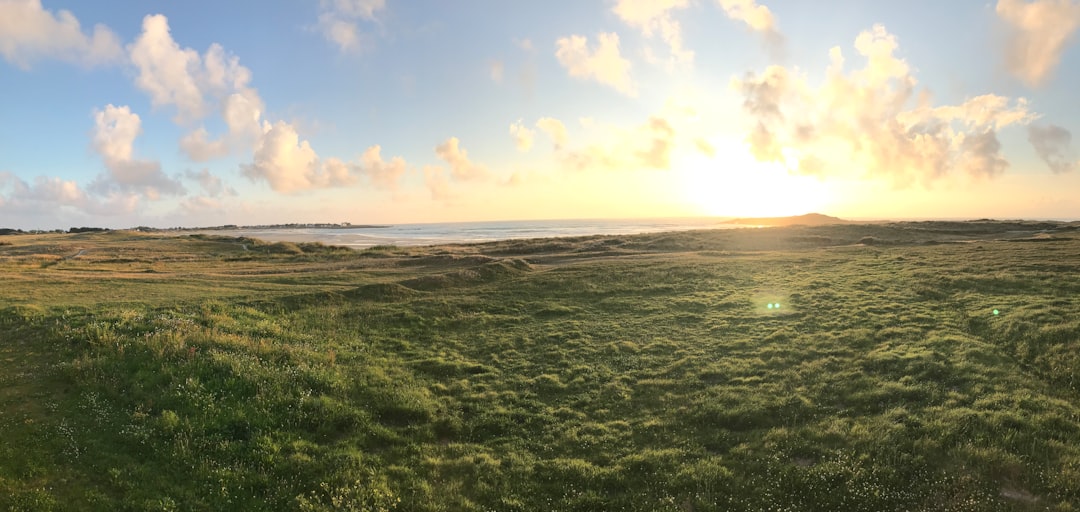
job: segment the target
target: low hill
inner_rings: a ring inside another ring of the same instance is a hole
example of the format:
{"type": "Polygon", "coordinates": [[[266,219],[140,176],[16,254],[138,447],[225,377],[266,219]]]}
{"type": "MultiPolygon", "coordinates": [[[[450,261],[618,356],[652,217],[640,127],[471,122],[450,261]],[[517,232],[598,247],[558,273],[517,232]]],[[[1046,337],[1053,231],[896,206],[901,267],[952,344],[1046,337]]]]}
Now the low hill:
{"type": "Polygon", "coordinates": [[[811,213],[797,216],[775,217],[736,218],[725,223],[752,226],[767,226],[771,227],[804,225],[805,226],[814,226],[844,224],[854,224],[857,222],[817,213],[811,213]]]}

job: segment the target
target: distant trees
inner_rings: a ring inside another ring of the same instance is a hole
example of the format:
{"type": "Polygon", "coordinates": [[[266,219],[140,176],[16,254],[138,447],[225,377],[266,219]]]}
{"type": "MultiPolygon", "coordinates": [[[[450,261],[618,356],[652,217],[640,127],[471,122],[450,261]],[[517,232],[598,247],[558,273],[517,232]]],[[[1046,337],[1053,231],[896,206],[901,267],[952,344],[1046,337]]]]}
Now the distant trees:
{"type": "Polygon", "coordinates": [[[91,227],[73,227],[68,230],[68,233],[77,233],[100,232],[110,231],[105,228],[91,227]]]}
{"type": "MultiPolygon", "coordinates": [[[[0,236],[9,235],[32,234],[42,234],[51,233],[62,234],[66,232],[62,229],[45,230],[39,229],[23,230],[19,229],[5,228],[0,228],[0,236]]],[[[102,229],[100,228],[80,228],[83,229],[102,229]]],[[[79,228],[71,228],[74,229],[81,229],[79,228]]]]}

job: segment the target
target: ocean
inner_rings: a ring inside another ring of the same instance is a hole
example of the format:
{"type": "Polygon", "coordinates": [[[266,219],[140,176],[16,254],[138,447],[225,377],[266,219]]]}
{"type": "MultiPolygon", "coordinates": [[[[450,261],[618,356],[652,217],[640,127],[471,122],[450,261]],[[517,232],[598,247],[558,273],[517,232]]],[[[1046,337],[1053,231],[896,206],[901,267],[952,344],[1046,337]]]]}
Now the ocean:
{"type": "Polygon", "coordinates": [[[404,224],[381,227],[307,228],[242,228],[226,230],[215,230],[209,233],[228,236],[245,236],[269,241],[310,242],[321,242],[328,245],[346,246],[360,249],[378,245],[410,246],[484,242],[513,239],[600,235],[617,235],[701,229],[721,229],[744,226],[724,224],[724,218],[701,218],[619,219],[569,220],[546,220],[404,224]]]}

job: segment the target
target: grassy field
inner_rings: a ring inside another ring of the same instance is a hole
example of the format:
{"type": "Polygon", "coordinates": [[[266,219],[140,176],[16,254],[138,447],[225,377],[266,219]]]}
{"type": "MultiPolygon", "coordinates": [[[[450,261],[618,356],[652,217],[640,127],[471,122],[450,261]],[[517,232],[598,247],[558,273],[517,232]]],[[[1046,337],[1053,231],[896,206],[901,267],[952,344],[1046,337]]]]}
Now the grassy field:
{"type": "Polygon", "coordinates": [[[936,222],[755,229],[517,241],[442,247],[349,249],[201,235],[166,237],[128,232],[0,236],[0,510],[373,510],[436,511],[631,510],[709,511],[768,510],[960,511],[1080,509],[1080,231],[1076,225],[1016,222],[936,222]]]}

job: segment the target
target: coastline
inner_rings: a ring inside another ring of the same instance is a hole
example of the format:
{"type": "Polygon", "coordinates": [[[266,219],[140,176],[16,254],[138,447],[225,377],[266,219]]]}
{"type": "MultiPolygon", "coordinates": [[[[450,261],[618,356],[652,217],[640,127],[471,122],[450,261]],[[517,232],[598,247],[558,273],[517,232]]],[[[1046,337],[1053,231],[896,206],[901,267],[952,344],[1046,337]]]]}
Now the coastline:
{"type": "Polygon", "coordinates": [[[379,245],[418,246],[477,243],[508,240],[606,235],[626,235],[710,229],[733,229],[749,227],[723,223],[728,219],[703,217],[697,218],[626,219],[590,219],[495,221],[405,224],[367,227],[351,226],[338,228],[328,227],[311,228],[305,227],[264,227],[207,229],[194,229],[176,232],[186,234],[206,234],[256,238],[271,242],[320,242],[328,245],[343,246],[360,249],[379,245]]]}

